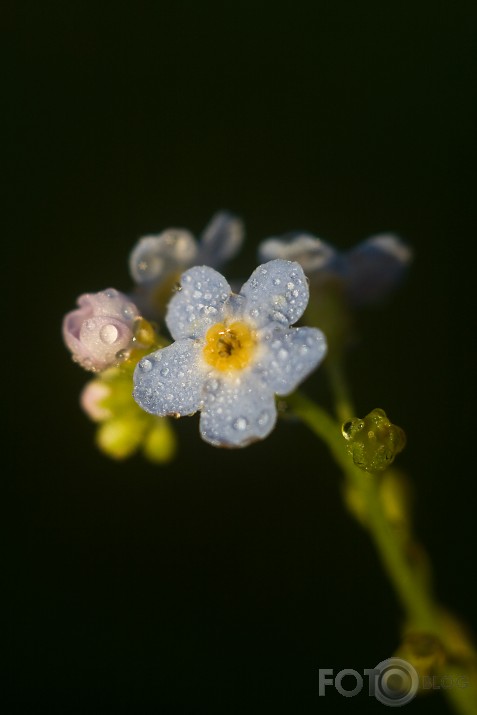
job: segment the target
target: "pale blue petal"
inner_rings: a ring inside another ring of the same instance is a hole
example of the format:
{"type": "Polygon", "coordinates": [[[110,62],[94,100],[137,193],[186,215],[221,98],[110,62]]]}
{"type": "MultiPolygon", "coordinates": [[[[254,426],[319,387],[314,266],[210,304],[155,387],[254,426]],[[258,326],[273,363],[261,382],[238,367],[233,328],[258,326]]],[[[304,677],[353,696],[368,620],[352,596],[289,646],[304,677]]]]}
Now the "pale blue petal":
{"type": "Polygon", "coordinates": [[[343,269],[341,274],[345,282],[345,290],[350,303],[356,307],[370,304],[380,301],[396,288],[403,278],[412,257],[411,250],[402,242],[400,238],[392,234],[382,234],[371,237],[345,254],[343,269]]]}
{"type": "Polygon", "coordinates": [[[263,385],[258,376],[254,376],[249,372],[236,377],[218,378],[213,377],[208,379],[204,386],[204,405],[202,409],[200,421],[200,431],[203,439],[213,445],[225,447],[244,447],[251,443],[264,438],[272,431],[275,425],[277,416],[273,393],[263,385]]]}
{"type": "Polygon", "coordinates": [[[261,242],[258,249],[259,261],[264,262],[279,258],[298,262],[304,270],[305,274],[309,275],[313,273],[327,268],[334,261],[336,254],[335,249],[325,242],[318,238],[309,234],[295,232],[281,237],[272,237],[261,242]]]}
{"type": "Polygon", "coordinates": [[[199,250],[197,258],[197,263],[207,265],[214,267],[219,267],[237,254],[244,240],[244,226],[242,221],[236,216],[230,213],[224,211],[215,214],[203,232],[199,245],[199,250]]]}
{"type": "Polygon", "coordinates": [[[317,328],[300,327],[285,330],[279,329],[272,330],[261,336],[260,352],[254,370],[262,374],[265,385],[279,395],[288,395],[319,365],[326,355],[327,345],[324,334],[317,328]]]}
{"type": "Polygon", "coordinates": [[[197,255],[197,244],[191,233],[184,229],[170,228],[157,235],[144,236],[138,241],[130,253],[129,262],[129,267],[132,278],[139,284],[161,281],[171,273],[188,267],[194,263],[197,255]]]}
{"type": "Polygon", "coordinates": [[[174,294],[168,305],[166,317],[166,323],[171,335],[175,339],[203,337],[210,326],[222,320],[224,315],[224,305],[230,296],[231,290],[229,285],[225,278],[212,268],[205,266],[196,266],[186,271],[182,276],[180,290],[174,294]]]}
{"type": "Polygon", "coordinates": [[[258,328],[274,322],[286,327],[296,322],[302,315],[307,305],[309,297],[309,291],[307,281],[302,268],[298,263],[281,259],[276,259],[261,265],[254,271],[249,279],[243,286],[240,292],[246,299],[246,305],[244,311],[244,316],[249,318],[258,328]]]}
{"type": "Polygon", "coordinates": [[[198,344],[192,340],[181,340],[143,358],[135,368],[134,377],[134,388],[133,395],[135,400],[145,411],[156,415],[163,416],[171,414],[181,416],[193,414],[201,407],[202,375],[202,345],[198,344]]]}

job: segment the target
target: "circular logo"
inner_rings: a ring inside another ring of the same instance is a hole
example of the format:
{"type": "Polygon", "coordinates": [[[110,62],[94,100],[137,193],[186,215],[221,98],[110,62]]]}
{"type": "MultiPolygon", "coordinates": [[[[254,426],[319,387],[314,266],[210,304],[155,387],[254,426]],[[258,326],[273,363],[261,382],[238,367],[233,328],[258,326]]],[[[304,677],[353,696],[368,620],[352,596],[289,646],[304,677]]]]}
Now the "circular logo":
{"type": "Polygon", "coordinates": [[[396,707],[404,705],[408,703],[414,698],[418,691],[419,685],[419,677],[417,672],[411,664],[404,660],[396,657],[392,657],[380,662],[375,668],[375,698],[385,705],[396,707]]]}

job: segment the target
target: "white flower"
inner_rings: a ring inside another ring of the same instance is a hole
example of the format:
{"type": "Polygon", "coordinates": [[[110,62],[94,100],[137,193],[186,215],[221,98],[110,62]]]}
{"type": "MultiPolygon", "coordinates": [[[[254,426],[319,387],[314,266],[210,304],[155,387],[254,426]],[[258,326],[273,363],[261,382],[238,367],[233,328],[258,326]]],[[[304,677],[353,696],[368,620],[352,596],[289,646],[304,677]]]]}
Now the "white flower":
{"type": "Polygon", "coordinates": [[[203,440],[217,446],[242,447],[267,436],[275,426],[277,416],[274,395],[289,395],[317,366],[326,355],[326,340],[321,330],[306,327],[290,328],[302,315],[308,303],[309,293],[305,275],[299,263],[278,259],[259,266],[243,286],[239,294],[233,294],[227,281],[215,270],[206,266],[197,266],[186,271],[182,276],[181,288],[170,301],[166,317],[167,326],[176,342],[143,358],[137,365],[134,375],[134,398],[143,409],[153,414],[183,416],[201,412],[200,429],[203,440]]]}
{"type": "Polygon", "coordinates": [[[235,255],[243,242],[244,232],[242,221],[232,214],[223,211],[216,213],[203,232],[198,242],[188,230],[181,228],[170,228],[156,235],[148,235],[141,238],[131,252],[129,260],[130,273],[137,284],[160,284],[172,274],[180,273],[193,265],[206,265],[218,267],[235,255]]]}
{"type": "Polygon", "coordinates": [[[101,371],[120,362],[120,357],[118,353],[130,347],[133,337],[133,325],[139,314],[138,308],[127,296],[111,288],[98,293],[81,295],[77,301],[79,308],[64,315],[62,326],[62,331],[64,342],[71,352],[74,360],[84,368],[91,371],[101,371]]]}
{"type": "Polygon", "coordinates": [[[310,280],[311,288],[325,286],[328,280],[338,281],[341,285],[345,296],[351,306],[358,307],[375,303],[386,297],[401,281],[412,258],[412,250],[395,234],[378,234],[370,237],[348,251],[340,252],[324,241],[312,235],[304,233],[294,233],[267,239],[260,244],[258,251],[259,260],[268,261],[279,258],[297,261],[302,266],[310,280]]]}

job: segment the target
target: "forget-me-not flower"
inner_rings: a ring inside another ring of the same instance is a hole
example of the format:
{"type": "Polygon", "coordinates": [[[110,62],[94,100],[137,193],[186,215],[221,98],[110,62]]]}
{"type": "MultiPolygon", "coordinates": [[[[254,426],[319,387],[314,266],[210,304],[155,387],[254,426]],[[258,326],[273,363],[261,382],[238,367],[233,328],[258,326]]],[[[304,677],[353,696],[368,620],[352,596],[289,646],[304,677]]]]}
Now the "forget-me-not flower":
{"type": "Polygon", "coordinates": [[[259,261],[267,261],[279,258],[297,261],[304,269],[309,279],[312,288],[324,287],[331,281],[341,286],[346,299],[351,306],[358,307],[378,302],[387,296],[401,281],[412,258],[411,249],[395,234],[378,234],[370,237],[348,251],[340,252],[324,241],[310,234],[304,233],[293,233],[277,238],[265,239],[258,248],[259,261]]]}
{"type": "Polygon", "coordinates": [[[172,287],[184,270],[194,265],[207,265],[217,269],[237,254],[243,242],[244,236],[244,227],[241,219],[227,211],[220,211],[213,216],[198,240],[185,228],[169,228],[156,235],[148,235],[140,238],[130,253],[129,262],[130,273],[136,285],[136,299],[146,313],[154,311],[160,313],[170,297],[172,287]]]}
{"type": "Polygon", "coordinates": [[[303,269],[297,262],[278,259],[259,266],[237,294],[232,293],[227,280],[211,267],[195,266],[182,275],[180,290],[173,295],[167,309],[166,323],[175,342],[143,358],[136,367],[134,375],[134,398],[143,409],[153,414],[183,416],[201,412],[200,431],[204,440],[216,446],[241,447],[266,437],[275,426],[277,415],[274,395],[289,395],[317,366],[326,354],[326,339],[318,328],[289,327],[300,319],[308,303],[309,289],[303,269]]]}
{"type": "Polygon", "coordinates": [[[133,340],[133,329],[135,322],[139,316],[139,311],[135,304],[127,296],[112,288],[97,293],[81,295],[77,301],[79,307],[65,315],[62,324],[63,340],[70,351],[75,362],[79,363],[83,368],[95,372],[102,371],[117,364],[120,360],[120,353],[130,347],[133,340]]]}

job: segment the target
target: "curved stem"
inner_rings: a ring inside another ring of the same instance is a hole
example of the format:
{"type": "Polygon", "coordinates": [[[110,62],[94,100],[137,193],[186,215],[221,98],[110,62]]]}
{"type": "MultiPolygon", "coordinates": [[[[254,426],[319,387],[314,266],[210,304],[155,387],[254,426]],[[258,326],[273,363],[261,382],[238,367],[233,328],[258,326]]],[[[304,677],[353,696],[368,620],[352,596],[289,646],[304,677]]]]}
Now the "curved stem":
{"type": "MultiPolygon", "coordinates": [[[[350,482],[360,493],[366,508],[365,524],[406,614],[408,622],[417,630],[437,636],[440,641],[451,650],[450,638],[442,622],[439,607],[426,585],[425,581],[409,561],[403,544],[389,522],[379,495],[377,475],[364,472],[355,466],[347,453],[339,424],[324,410],[303,394],[297,392],[287,398],[287,402],[297,416],[319,437],[326,443],[336,461],[350,482]]],[[[444,690],[455,711],[461,715],[470,715],[477,712],[477,695],[474,688],[470,685],[464,689],[456,687],[444,690]]]]}

